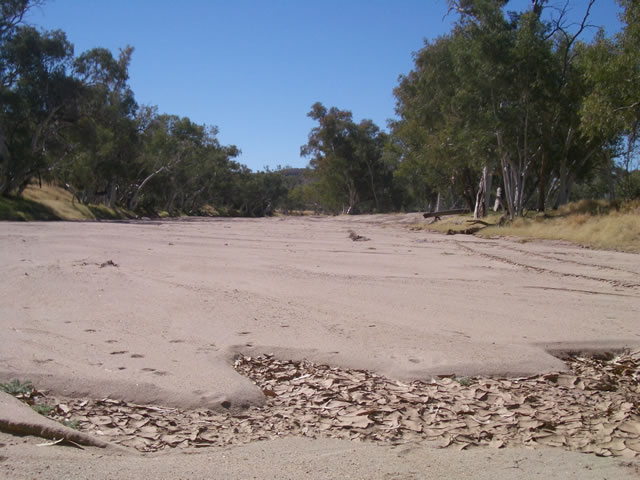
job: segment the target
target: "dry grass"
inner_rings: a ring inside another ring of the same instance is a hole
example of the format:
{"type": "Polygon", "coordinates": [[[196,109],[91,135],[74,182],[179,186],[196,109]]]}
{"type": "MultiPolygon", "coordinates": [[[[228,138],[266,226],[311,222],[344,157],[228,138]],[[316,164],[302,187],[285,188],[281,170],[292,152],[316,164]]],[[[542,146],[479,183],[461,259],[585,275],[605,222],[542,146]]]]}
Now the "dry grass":
{"type": "MultiPolygon", "coordinates": [[[[450,231],[457,232],[461,232],[479,224],[474,223],[472,214],[466,214],[462,215],[453,215],[444,217],[440,220],[432,224],[432,219],[425,220],[426,223],[414,224],[410,225],[410,228],[414,230],[425,230],[434,231],[442,233],[446,233],[450,231]]],[[[492,213],[490,215],[482,219],[482,221],[493,225],[499,222],[501,215],[492,213]]]]}
{"type": "Polygon", "coordinates": [[[578,213],[539,219],[540,217],[516,219],[512,224],[503,227],[493,226],[482,230],[479,234],[483,236],[514,236],[531,239],[544,239],[561,240],[596,248],[640,253],[640,213],[616,211],[615,210],[606,214],[594,215],[583,213],[578,213]]]}
{"type": "Polygon", "coordinates": [[[72,202],[72,197],[71,193],[61,188],[49,185],[43,184],[42,188],[32,184],[25,189],[23,196],[25,199],[40,203],[50,209],[60,218],[67,220],[80,220],[90,218],[95,218],[88,207],[77,202],[72,202]]]}
{"type": "Polygon", "coordinates": [[[50,220],[54,219],[65,220],[84,220],[129,218],[134,215],[122,209],[114,209],[99,205],[84,205],[74,201],[71,193],[59,187],[53,185],[43,184],[42,187],[32,184],[27,187],[23,193],[22,198],[4,198],[2,205],[1,218],[9,220],[50,220]]]}
{"type": "MultiPolygon", "coordinates": [[[[640,253],[640,200],[624,203],[596,200],[581,200],[564,206],[555,211],[544,214],[532,213],[505,226],[497,226],[500,215],[492,214],[483,220],[491,224],[475,234],[483,237],[510,236],[526,239],[539,239],[560,240],[595,248],[640,253]]],[[[445,233],[451,230],[455,232],[467,229],[471,226],[471,215],[459,215],[444,218],[440,221],[433,224],[412,225],[413,229],[424,229],[445,233]]]]}

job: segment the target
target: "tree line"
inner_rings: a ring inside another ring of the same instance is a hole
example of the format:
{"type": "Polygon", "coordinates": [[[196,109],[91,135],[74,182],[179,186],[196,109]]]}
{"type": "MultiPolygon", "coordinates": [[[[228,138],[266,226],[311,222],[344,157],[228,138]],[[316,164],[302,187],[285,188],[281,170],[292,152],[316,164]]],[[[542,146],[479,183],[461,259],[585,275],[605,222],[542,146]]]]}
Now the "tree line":
{"type": "Polygon", "coordinates": [[[638,133],[640,122],[640,3],[630,0],[619,0],[623,30],[611,39],[600,30],[589,44],[583,41],[595,0],[589,0],[578,24],[569,22],[567,2],[559,9],[546,0],[533,0],[527,11],[510,11],[508,0],[449,0],[450,14],[457,17],[452,31],[426,44],[415,56],[414,69],[400,78],[395,91],[397,120],[390,121],[390,133],[381,132],[370,120],[355,124],[350,112],[315,104],[308,115],[318,122],[301,153],[310,157],[310,175],[317,180],[307,188],[309,198],[327,210],[366,211],[433,209],[458,206],[467,207],[478,215],[487,213],[496,194],[510,218],[521,215],[527,209],[555,208],[574,198],[640,198],[640,173],[637,162],[638,133]]]}
{"type": "Polygon", "coordinates": [[[619,0],[623,30],[612,38],[599,31],[589,43],[584,41],[594,0],[589,0],[578,24],[568,22],[568,3],[558,10],[547,0],[533,0],[526,11],[510,11],[508,0],[449,0],[450,14],[457,18],[451,32],[425,44],[414,56],[414,68],[400,79],[394,91],[397,117],[385,132],[370,120],[355,121],[350,111],[315,103],[308,114],[316,123],[300,153],[310,161],[307,168],[254,172],[236,160],[241,151],[236,146],[219,144],[216,127],[198,124],[185,117],[159,113],[156,107],[139,105],[128,83],[133,47],[122,48],[117,56],[101,47],[76,55],[64,31],[42,31],[24,24],[24,16],[41,0],[4,0],[0,6],[0,195],[20,195],[33,180],[53,182],[71,191],[75,201],[123,207],[140,213],[269,215],[277,208],[287,211],[304,209],[327,213],[383,212],[466,207],[481,215],[487,212],[496,196],[511,219],[528,210],[556,207],[576,198],[640,198],[640,173],[637,162],[640,111],[640,4],[632,0],[619,0]]]}
{"type": "Polygon", "coordinates": [[[73,47],[63,31],[41,31],[23,23],[29,9],[42,3],[36,0],[3,0],[0,7],[0,195],[20,195],[33,179],[53,182],[71,191],[74,201],[124,207],[139,212],[156,213],[161,210],[175,213],[196,214],[213,209],[219,214],[259,216],[271,213],[287,192],[280,174],[273,172],[253,172],[235,160],[241,151],[235,146],[219,144],[216,128],[198,124],[185,117],[159,113],[156,107],[138,105],[129,84],[128,70],[134,49],[128,45],[115,56],[105,48],[94,48],[75,57],[73,47]]]}

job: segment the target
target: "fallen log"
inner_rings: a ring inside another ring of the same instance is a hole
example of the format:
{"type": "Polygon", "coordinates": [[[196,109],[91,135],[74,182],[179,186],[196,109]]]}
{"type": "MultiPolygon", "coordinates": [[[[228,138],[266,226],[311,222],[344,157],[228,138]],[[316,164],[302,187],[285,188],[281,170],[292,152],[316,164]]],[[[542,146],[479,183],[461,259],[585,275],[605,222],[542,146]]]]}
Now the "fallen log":
{"type": "Polygon", "coordinates": [[[473,225],[480,224],[484,226],[490,226],[491,224],[485,221],[470,219],[472,220],[467,220],[467,223],[471,223],[473,225]]]}
{"type": "Polygon", "coordinates": [[[434,212],[424,213],[423,216],[424,218],[428,218],[444,216],[469,213],[470,211],[471,210],[464,208],[466,209],[458,209],[438,211],[434,212]]]}

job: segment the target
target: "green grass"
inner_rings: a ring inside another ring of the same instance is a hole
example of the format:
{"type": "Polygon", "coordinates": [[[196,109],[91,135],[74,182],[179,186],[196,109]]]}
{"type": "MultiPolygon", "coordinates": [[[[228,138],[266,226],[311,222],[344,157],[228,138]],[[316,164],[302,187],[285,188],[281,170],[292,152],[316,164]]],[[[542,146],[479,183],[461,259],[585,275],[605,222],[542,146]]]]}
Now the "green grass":
{"type": "Polygon", "coordinates": [[[468,377],[458,377],[455,379],[460,385],[465,386],[470,386],[472,383],[472,379],[468,377]]]}
{"type": "Polygon", "coordinates": [[[56,408],[46,404],[36,404],[31,406],[32,409],[36,412],[44,416],[47,416],[56,408]]]}
{"type": "Polygon", "coordinates": [[[30,394],[33,392],[34,388],[31,381],[20,382],[18,379],[14,379],[9,382],[5,383],[0,383],[0,391],[2,391],[12,395],[30,394]]]}

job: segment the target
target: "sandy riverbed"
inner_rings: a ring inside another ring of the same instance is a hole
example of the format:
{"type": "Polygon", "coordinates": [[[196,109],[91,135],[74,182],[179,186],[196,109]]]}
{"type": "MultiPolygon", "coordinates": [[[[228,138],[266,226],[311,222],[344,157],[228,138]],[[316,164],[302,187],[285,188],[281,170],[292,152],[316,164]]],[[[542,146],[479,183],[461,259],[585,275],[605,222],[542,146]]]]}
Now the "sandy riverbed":
{"type": "Polygon", "coordinates": [[[263,402],[263,393],[230,367],[233,354],[274,353],[278,356],[372,370],[400,380],[427,379],[437,374],[522,376],[564,368],[564,364],[548,352],[578,349],[612,349],[640,346],[640,255],[598,251],[557,243],[529,243],[462,236],[451,237],[409,230],[402,225],[420,220],[417,215],[352,217],[197,220],[117,223],[0,223],[0,320],[4,338],[0,346],[0,382],[19,377],[61,395],[122,398],[131,401],[184,407],[237,408],[263,402]],[[351,241],[351,229],[369,241],[351,241]]]}

